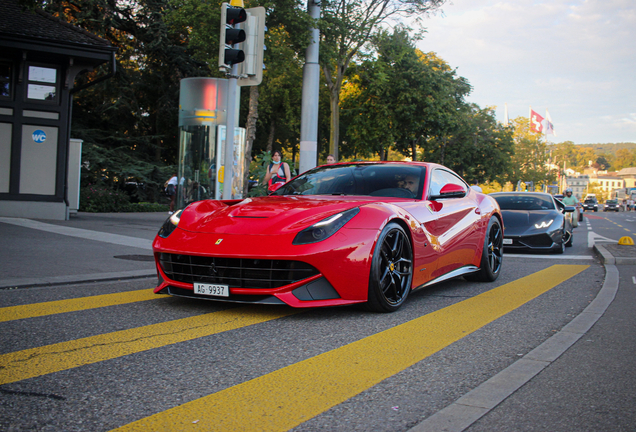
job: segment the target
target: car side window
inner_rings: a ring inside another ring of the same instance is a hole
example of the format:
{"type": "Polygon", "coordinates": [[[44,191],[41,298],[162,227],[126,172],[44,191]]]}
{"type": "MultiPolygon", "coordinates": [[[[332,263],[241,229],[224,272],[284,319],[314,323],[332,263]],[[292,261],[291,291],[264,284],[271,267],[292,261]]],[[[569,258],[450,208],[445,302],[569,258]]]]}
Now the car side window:
{"type": "Polygon", "coordinates": [[[466,183],[460,178],[454,174],[448,171],[441,169],[437,169],[432,172],[429,190],[429,196],[439,195],[441,190],[443,186],[450,183],[458,185],[463,187],[466,192],[468,188],[466,183]]]}

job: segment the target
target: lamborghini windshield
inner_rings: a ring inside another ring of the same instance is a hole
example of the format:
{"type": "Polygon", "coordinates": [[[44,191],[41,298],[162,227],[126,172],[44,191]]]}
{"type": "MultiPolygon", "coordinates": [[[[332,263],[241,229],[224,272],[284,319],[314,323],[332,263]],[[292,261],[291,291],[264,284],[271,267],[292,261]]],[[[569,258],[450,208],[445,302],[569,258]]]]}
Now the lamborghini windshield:
{"type": "Polygon", "coordinates": [[[555,210],[555,205],[550,195],[521,193],[522,194],[494,194],[492,195],[498,203],[502,211],[503,210],[555,210]]]}
{"type": "Polygon", "coordinates": [[[343,164],[319,167],[309,171],[290,181],[271,195],[350,195],[409,198],[421,198],[425,175],[425,167],[394,163],[384,164],[343,164]]]}

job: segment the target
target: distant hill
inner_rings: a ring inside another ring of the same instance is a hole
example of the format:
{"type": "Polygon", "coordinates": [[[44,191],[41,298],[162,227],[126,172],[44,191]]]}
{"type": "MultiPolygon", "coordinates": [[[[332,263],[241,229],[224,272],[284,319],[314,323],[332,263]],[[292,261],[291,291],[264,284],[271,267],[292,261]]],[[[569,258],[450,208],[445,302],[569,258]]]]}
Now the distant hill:
{"type": "Polygon", "coordinates": [[[632,150],[636,149],[636,143],[630,142],[622,142],[620,143],[608,143],[586,144],[576,144],[577,147],[586,147],[593,148],[597,155],[604,154],[611,154],[615,155],[618,150],[623,149],[632,150]]]}

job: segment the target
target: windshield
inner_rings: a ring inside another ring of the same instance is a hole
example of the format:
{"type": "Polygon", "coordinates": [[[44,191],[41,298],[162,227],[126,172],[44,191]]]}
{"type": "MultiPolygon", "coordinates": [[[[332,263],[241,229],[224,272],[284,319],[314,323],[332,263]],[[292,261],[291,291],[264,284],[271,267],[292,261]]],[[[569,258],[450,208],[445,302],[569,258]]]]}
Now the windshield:
{"type": "Polygon", "coordinates": [[[350,195],[409,198],[421,198],[425,174],[425,168],[420,166],[386,163],[388,164],[353,164],[325,166],[316,168],[305,173],[289,182],[271,195],[350,195]]]}
{"type": "Polygon", "coordinates": [[[587,204],[593,204],[597,202],[593,199],[586,199],[585,202],[587,204]]]}
{"type": "Polygon", "coordinates": [[[555,206],[553,201],[550,196],[523,194],[525,195],[505,194],[500,195],[493,195],[493,196],[500,206],[501,210],[554,210],[555,206]]]}
{"type": "Polygon", "coordinates": [[[607,199],[606,204],[617,204],[617,200],[613,199],[615,200],[608,200],[607,199]]]}

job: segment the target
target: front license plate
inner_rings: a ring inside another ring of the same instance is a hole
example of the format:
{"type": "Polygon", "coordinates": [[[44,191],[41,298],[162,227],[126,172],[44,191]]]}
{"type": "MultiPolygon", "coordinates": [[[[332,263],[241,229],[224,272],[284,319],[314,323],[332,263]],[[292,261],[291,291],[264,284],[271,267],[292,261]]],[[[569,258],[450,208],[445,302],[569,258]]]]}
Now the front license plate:
{"type": "Polygon", "coordinates": [[[508,239],[504,238],[503,240],[503,244],[506,245],[511,245],[513,244],[513,240],[512,239],[508,239]]]}
{"type": "Polygon", "coordinates": [[[194,293],[197,294],[212,296],[229,297],[229,285],[219,285],[199,283],[194,283],[194,293]]]}

